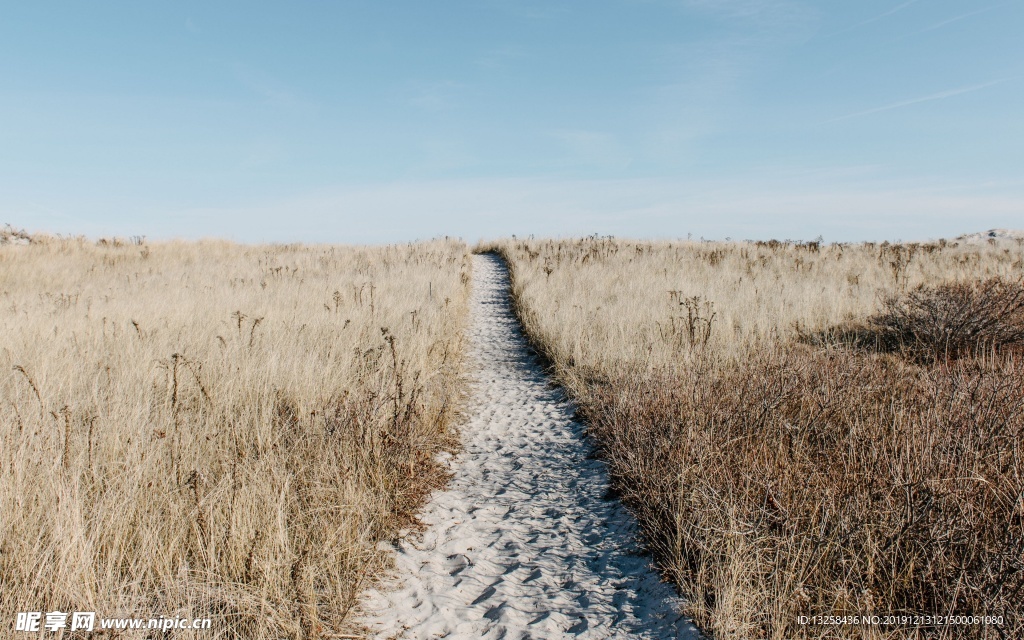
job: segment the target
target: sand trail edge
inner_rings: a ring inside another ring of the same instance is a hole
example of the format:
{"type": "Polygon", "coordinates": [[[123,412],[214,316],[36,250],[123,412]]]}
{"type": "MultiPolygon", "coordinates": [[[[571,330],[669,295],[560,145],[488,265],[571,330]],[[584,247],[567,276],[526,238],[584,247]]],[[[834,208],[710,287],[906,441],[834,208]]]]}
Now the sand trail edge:
{"type": "Polygon", "coordinates": [[[608,477],[604,464],[590,456],[591,448],[564,392],[550,381],[530,349],[510,305],[508,270],[499,256],[474,255],[471,302],[470,351],[473,379],[461,454],[448,462],[454,475],[446,489],[434,493],[420,517],[427,530],[401,540],[396,551],[396,576],[368,592],[362,604],[363,621],[377,638],[486,638],[516,640],[552,638],[700,638],[700,634],[680,612],[682,602],[671,586],[661,581],[647,556],[640,553],[634,520],[617,500],[608,500],[608,477]]]}

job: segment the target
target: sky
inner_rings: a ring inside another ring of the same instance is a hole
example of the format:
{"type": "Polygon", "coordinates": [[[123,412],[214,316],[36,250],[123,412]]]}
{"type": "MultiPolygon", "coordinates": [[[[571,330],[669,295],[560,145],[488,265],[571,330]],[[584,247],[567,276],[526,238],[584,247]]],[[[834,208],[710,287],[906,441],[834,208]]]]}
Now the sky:
{"type": "Polygon", "coordinates": [[[4,2],[0,28],[0,222],[33,231],[94,236],[220,237],[247,242],[386,243],[450,235],[472,241],[509,235],[735,239],[922,240],[1000,227],[1024,228],[1024,0],[863,0],[855,2],[780,0],[493,0],[258,2],[132,2],[4,2]]]}

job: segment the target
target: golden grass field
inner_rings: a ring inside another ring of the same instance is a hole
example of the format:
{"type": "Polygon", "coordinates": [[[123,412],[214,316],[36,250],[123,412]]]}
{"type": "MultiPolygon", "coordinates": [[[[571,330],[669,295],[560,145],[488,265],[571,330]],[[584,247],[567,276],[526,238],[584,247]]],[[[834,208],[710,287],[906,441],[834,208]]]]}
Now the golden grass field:
{"type": "MultiPolygon", "coordinates": [[[[893,244],[635,242],[593,237],[574,241],[508,240],[477,247],[502,253],[511,267],[513,300],[526,332],[575,401],[610,470],[615,489],[636,517],[663,573],[687,597],[690,616],[716,638],[1008,638],[1023,635],[1024,567],[1024,242],[893,244]],[[799,615],[1002,615],[1002,626],[800,625],[799,615]]],[[[4,229],[0,257],[0,611],[95,611],[105,617],[212,617],[216,638],[359,637],[354,620],[359,594],[388,569],[390,555],[376,546],[410,525],[428,493],[446,481],[433,456],[458,446],[453,426],[466,390],[464,346],[470,273],[469,247],[450,240],[375,248],[289,245],[243,246],[217,241],[154,243],[32,236],[4,229]]]]}
{"type": "Polygon", "coordinates": [[[1024,250],[1020,242],[834,245],[814,243],[633,242],[594,237],[580,241],[509,240],[477,247],[502,253],[512,268],[514,300],[527,333],[575,400],[610,469],[616,489],[637,517],[665,575],[678,585],[698,626],[719,638],[1006,638],[1024,635],[1024,366],[1020,347],[1024,339],[1024,250]],[[799,615],[920,614],[1003,615],[1004,625],[916,626],[913,622],[871,626],[799,624],[799,615]]]}
{"type": "Polygon", "coordinates": [[[242,246],[216,241],[146,243],[36,237],[29,246],[0,246],[0,611],[95,611],[101,616],[211,618],[218,638],[330,637],[351,629],[350,613],[358,593],[389,560],[375,545],[408,525],[427,492],[445,481],[432,456],[455,444],[448,426],[462,396],[462,338],[469,282],[469,260],[463,243],[443,241],[375,248],[283,245],[242,246]]]}

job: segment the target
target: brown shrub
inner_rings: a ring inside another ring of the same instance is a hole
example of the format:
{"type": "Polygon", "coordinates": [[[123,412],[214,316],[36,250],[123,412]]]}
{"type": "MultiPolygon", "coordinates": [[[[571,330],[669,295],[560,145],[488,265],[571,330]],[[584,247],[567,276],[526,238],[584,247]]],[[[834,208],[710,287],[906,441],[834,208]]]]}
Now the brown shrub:
{"type": "Polygon", "coordinates": [[[994,349],[998,350],[1024,342],[1024,283],[992,278],[978,282],[955,282],[932,286],[921,285],[904,294],[887,296],[881,312],[871,318],[870,326],[878,332],[880,345],[932,360],[960,357],[994,349]]]}
{"type": "Polygon", "coordinates": [[[748,366],[725,371],[698,365],[683,371],[622,374],[575,389],[585,417],[601,447],[622,497],[639,519],[660,564],[691,600],[691,615],[718,638],[875,637],[881,631],[905,637],[1019,637],[1023,630],[1021,597],[1024,580],[1024,460],[1019,456],[1024,439],[1024,366],[1011,362],[982,364],[972,359],[926,369],[881,356],[803,349],[760,353],[748,366]],[[1004,615],[1005,625],[929,629],[912,625],[831,628],[798,625],[799,615],[927,614],[1004,615]]]}
{"type": "Polygon", "coordinates": [[[537,350],[545,355],[578,404],[611,468],[615,488],[638,518],[662,569],[687,597],[696,623],[717,638],[1006,638],[1023,636],[1024,562],[1024,373],[1019,344],[1021,246],[897,245],[823,245],[815,248],[787,243],[653,243],[590,240],[507,242],[496,247],[511,262],[516,310],[537,350]],[[1003,625],[878,625],[799,625],[798,615],[1003,615],[1003,625]]]}

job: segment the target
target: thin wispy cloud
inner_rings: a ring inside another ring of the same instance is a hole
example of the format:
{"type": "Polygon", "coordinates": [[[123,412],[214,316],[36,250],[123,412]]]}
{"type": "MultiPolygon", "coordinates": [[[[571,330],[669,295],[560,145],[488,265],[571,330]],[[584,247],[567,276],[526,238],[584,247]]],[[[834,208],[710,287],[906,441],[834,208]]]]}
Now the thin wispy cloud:
{"type": "Polygon", "coordinates": [[[488,69],[496,69],[508,66],[531,56],[525,47],[517,46],[505,46],[507,47],[490,48],[483,52],[474,62],[477,66],[488,69]]]}
{"type": "Polygon", "coordinates": [[[647,126],[634,142],[657,161],[688,162],[695,157],[700,141],[721,131],[745,86],[774,64],[794,43],[803,42],[812,32],[818,20],[816,10],[799,3],[782,0],[663,0],[689,14],[704,13],[722,21],[724,28],[710,37],[647,44],[652,62],[674,71],[661,82],[641,89],[638,110],[647,126]]]}
{"type": "Polygon", "coordinates": [[[1006,77],[984,83],[967,86],[935,93],[917,98],[905,100],[840,116],[826,121],[826,124],[901,108],[921,103],[944,99],[981,90],[1007,81],[1013,78],[1006,77]]]}
{"type": "Polygon", "coordinates": [[[567,12],[569,8],[549,2],[524,2],[520,0],[490,0],[487,4],[492,8],[517,18],[537,21],[547,20],[553,17],[567,12]]]}
{"type": "Polygon", "coordinates": [[[861,4],[804,0],[618,0],[580,4],[561,0],[481,0],[474,4],[391,2],[269,4],[253,17],[221,2],[167,8],[148,3],[132,13],[74,2],[57,14],[38,3],[22,3],[17,21],[0,21],[0,40],[22,52],[0,87],[0,220],[31,228],[152,237],[225,235],[239,239],[386,242],[444,234],[608,233],[668,237],[680,235],[887,238],[930,235],[938,211],[960,231],[1019,225],[1024,216],[1024,164],[1018,147],[1020,121],[1012,107],[1024,100],[1024,41],[1014,28],[1024,10],[1024,0],[949,1],[879,0],[861,4]],[[821,175],[821,167],[846,167],[841,175],[821,175]],[[948,191],[956,184],[978,184],[977,191],[948,191]]]}
{"type": "Polygon", "coordinates": [[[307,116],[316,112],[320,108],[317,103],[303,95],[292,86],[269,74],[248,64],[237,62],[233,62],[228,66],[236,81],[265,103],[279,109],[299,115],[307,116]]]}
{"type": "Polygon", "coordinates": [[[935,30],[956,22],[999,8],[1008,4],[1008,2],[1004,2],[993,5],[969,12],[947,19],[941,21],[928,26],[910,35],[916,35],[935,30]]]}
{"type": "Polygon", "coordinates": [[[443,111],[451,108],[456,105],[455,94],[465,86],[461,83],[449,80],[433,82],[417,82],[411,89],[411,95],[408,100],[411,105],[415,107],[432,111],[443,111]]]}
{"type": "Polygon", "coordinates": [[[565,161],[575,166],[581,164],[588,166],[623,167],[629,165],[629,157],[619,145],[614,136],[606,132],[574,129],[553,131],[549,135],[560,143],[566,154],[565,161]]]}
{"type": "Polygon", "coordinates": [[[873,23],[881,20],[899,12],[908,7],[917,3],[920,0],[908,0],[884,12],[840,30],[832,34],[833,36],[848,32],[873,23]]]}
{"type": "Polygon", "coordinates": [[[669,4],[676,5],[688,10],[713,15],[746,27],[751,28],[763,38],[788,41],[802,39],[812,32],[819,19],[819,11],[809,4],[792,0],[670,0],[669,4]]]}

